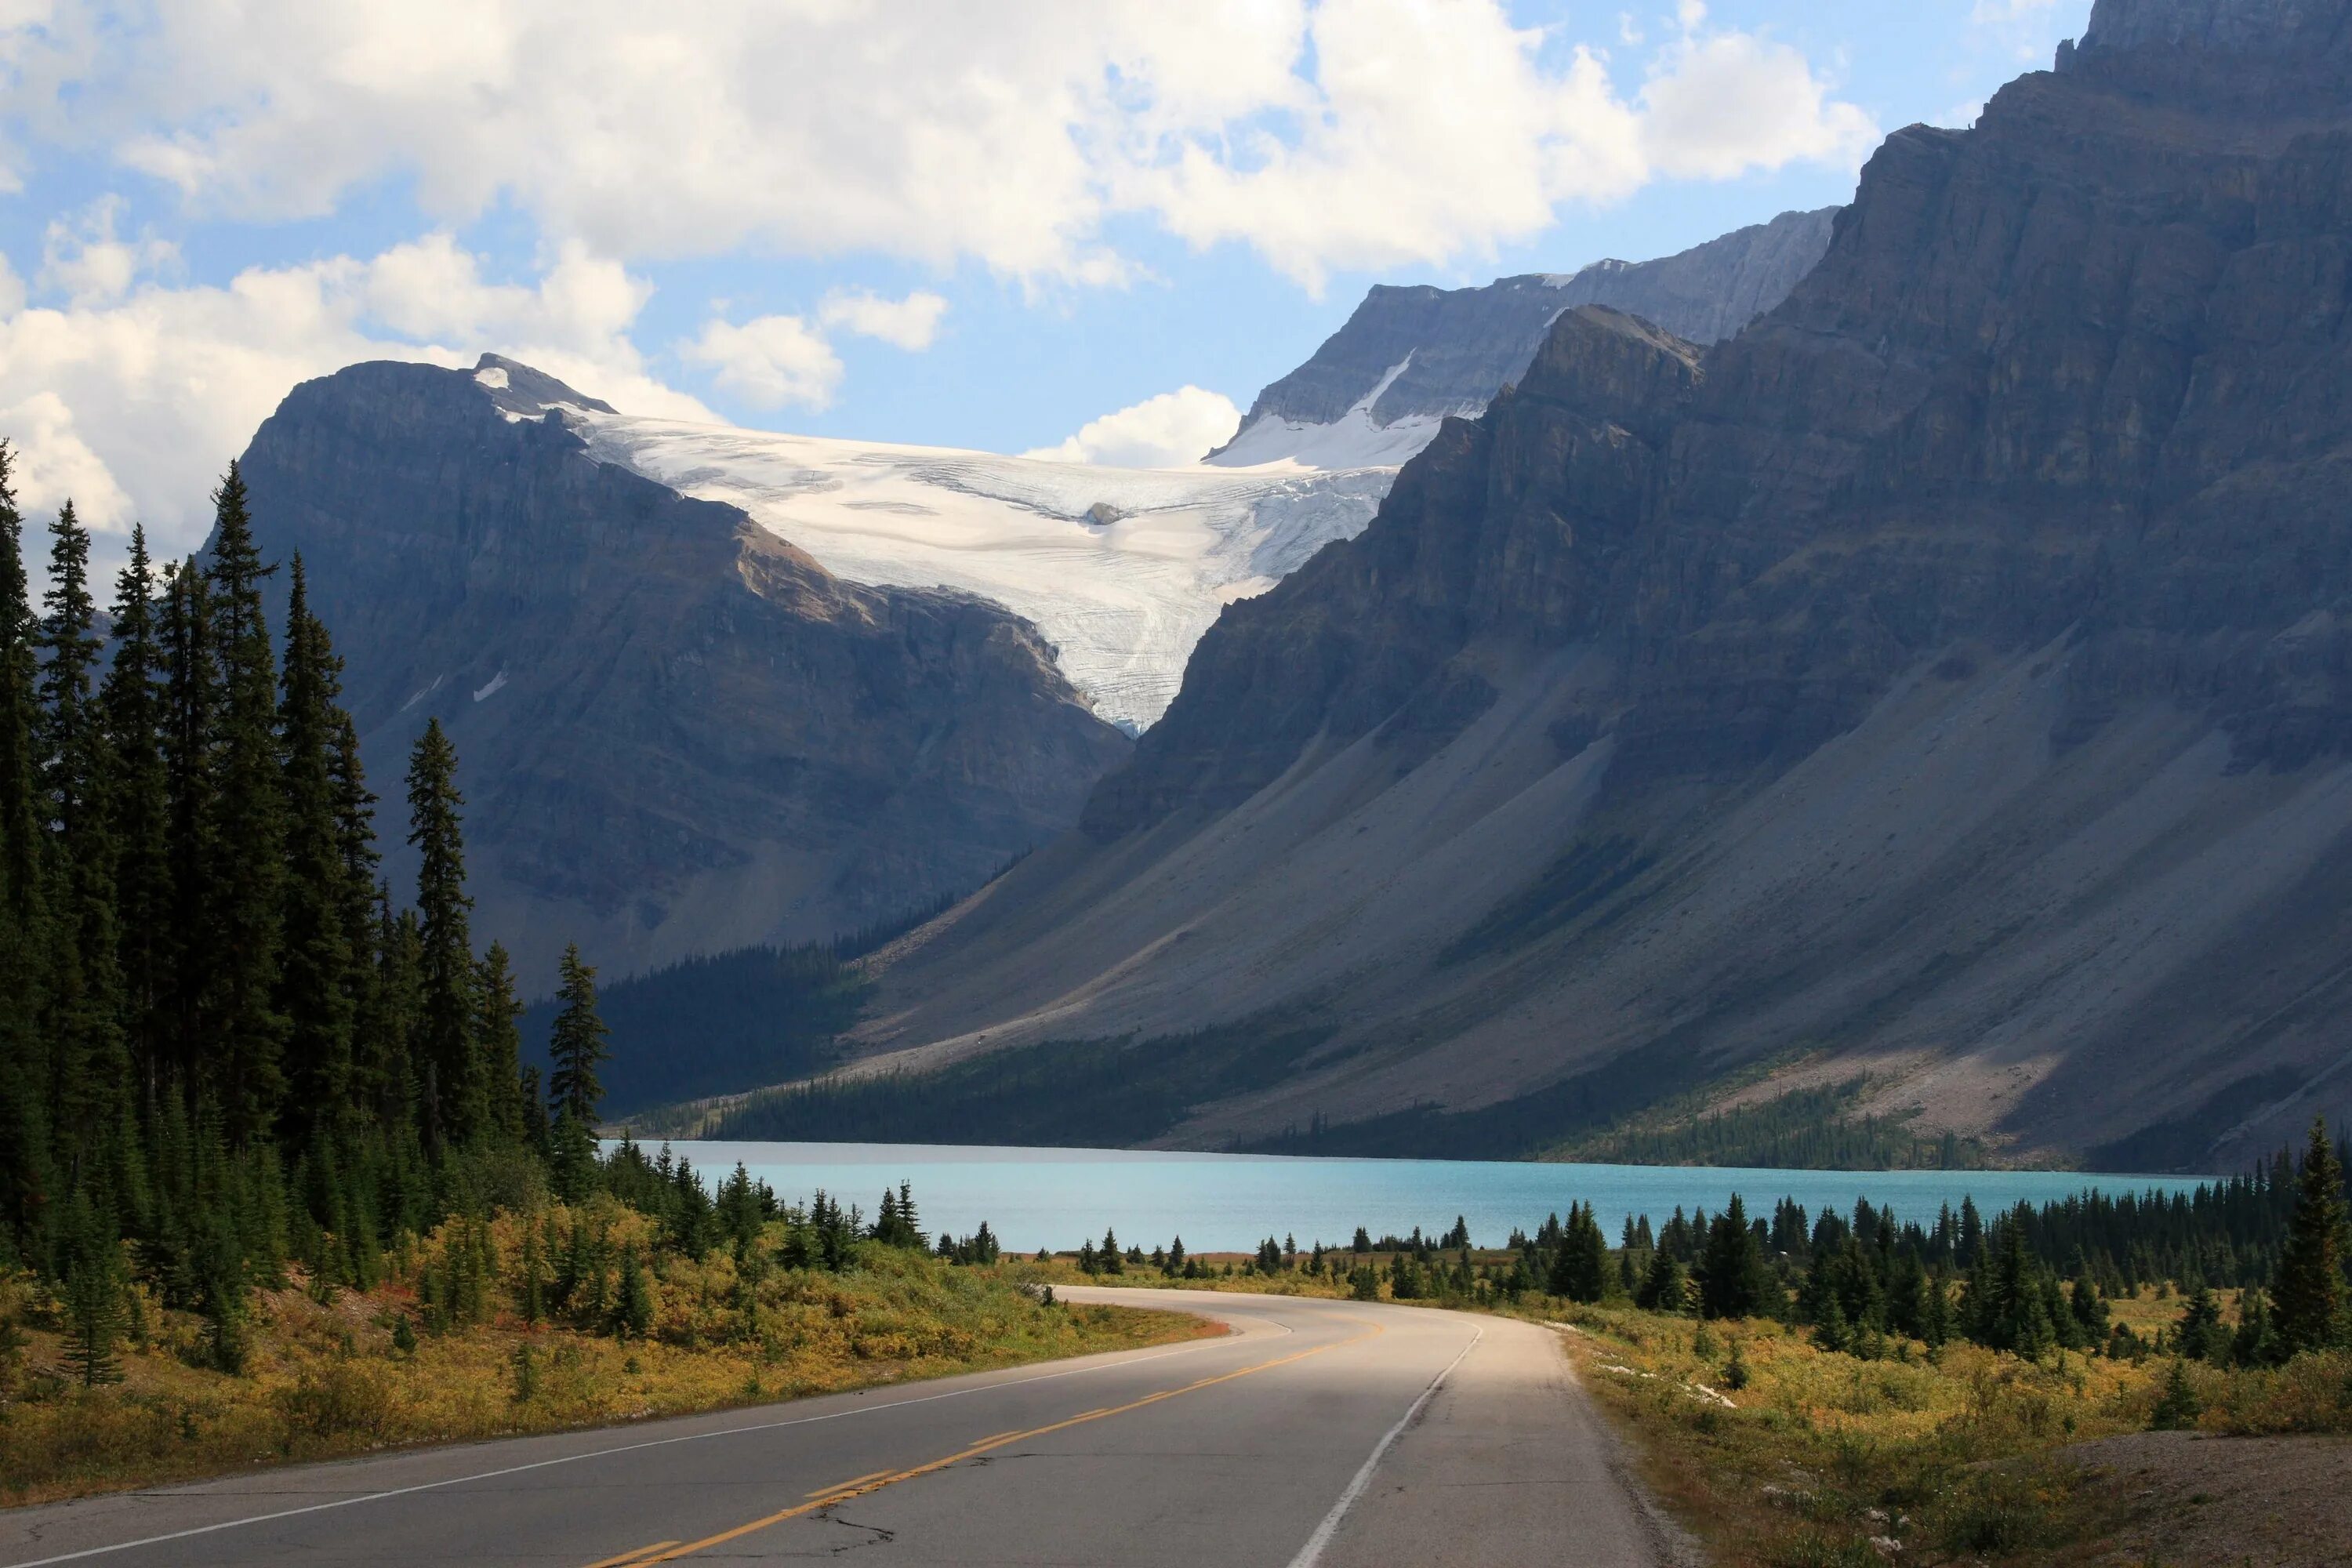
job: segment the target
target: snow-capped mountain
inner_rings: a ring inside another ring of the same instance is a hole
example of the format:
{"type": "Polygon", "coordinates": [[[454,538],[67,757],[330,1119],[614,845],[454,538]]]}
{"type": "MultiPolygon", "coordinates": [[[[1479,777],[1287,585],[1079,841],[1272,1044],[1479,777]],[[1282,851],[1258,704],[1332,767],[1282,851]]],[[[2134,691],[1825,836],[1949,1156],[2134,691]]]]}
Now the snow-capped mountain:
{"type": "Polygon", "coordinates": [[[1706,345],[1728,338],[1784,299],[1825,254],[1837,208],[1782,215],[1670,257],[1642,262],[1601,260],[1571,273],[1512,276],[1475,289],[1376,286],[1349,320],[1305,363],[1260,392],[1235,438],[1208,458],[1213,465],[1249,466],[1288,460],[1315,468],[1402,464],[1428,444],[1447,416],[1476,417],[1502,386],[1520,380],[1557,318],[1576,306],[1594,303],[1650,321],[1687,341],[1706,345]]]}
{"type": "Polygon", "coordinates": [[[1394,479],[1394,466],[1357,465],[1319,472],[1293,462],[1261,468],[1115,468],[958,450],[801,437],[570,407],[563,413],[594,455],[696,498],[732,504],[846,581],[886,586],[955,588],[1000,604],[1035,624],[1057,650],[1062,669],[1104,719],[1136,731],[1154,722],[1173,698],[1192,647],[1227,602],[1265,591],[1328,542],[1361,532],[1394,479]]]}
{"type": "Polygon", "coordinates": [[[1004,606],[1034,624],[1054,647],[1062,670],[1100,717],[1134,733],[1151,726],[1174,698],[1192,647],[1227,603],[1265,592],[1328,543],[1362,532],[1405,461],[1423,447],[1449,415],[1474,416],[1525,367],[1553,318],[1573,304],[1596,300],[1665,318],[1664,324],[1702,340],[1722,335],[1781,299],[1826,247],[1830,213],[1791,215],[1655,263],[1599,263],[1574,274],[1505,279],[1478,289],[1378,289],[1310,361],[1263,391],[1234,440],[1197,465],[1136,470],[917,446],[822,438],[632,416],[493,355],[476,373],[509,418],[536,418],[554,407],[596,457],[695,498],[731,504],[845,581],[878,586],[957,589],[1004,606]]]}

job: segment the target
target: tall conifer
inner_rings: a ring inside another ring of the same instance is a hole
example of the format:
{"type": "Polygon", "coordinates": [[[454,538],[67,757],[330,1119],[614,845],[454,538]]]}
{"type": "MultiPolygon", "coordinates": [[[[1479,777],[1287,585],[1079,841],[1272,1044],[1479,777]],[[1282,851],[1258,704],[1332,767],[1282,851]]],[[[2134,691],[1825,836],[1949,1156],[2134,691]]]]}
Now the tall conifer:
{"type": "Polygon", "coordinates": [[[2345,1270],[2348,1237],[2343,1168],[2322,1120],[2315,1120],[2299,1174],[2293,1218],[2276,1268],[2273,1286],[2275,1333],[2285,1354],[2328,1348],[2343,1343],[2347,1335],[2347,1306],[2345,1270]]]}
{"type": "Polygon", "coordinates": [[[291,561],[288,627],[279,723],[284,759],[286,869],[279,1005],[286,1020],[289,1118],[305,1124],[289,1134],[322,1134],[333,1120],[348,1121],[357,994],[345,877],[348,870],[338,809],[336,699],[340,694],[338,666],[324,626],[310,611],[306,576],[299,554],[291,561]]]}
{"type": "Polygon", "coordinates": [[[41,1250],[49,1191],[47,1040],[39,1026],[47,952],[35,746],[37,626],[30,606],[28,575],[23,557],[22,522],[10,481],[13,453],[0,441],[0,1234],[17,1256],[30,1258],[41,1250]]]}
{"type": "Polygon", "coordinates": [[[596,1069],[611,1056],[605,1042],[609,1032],[598,1014],[594,968],[583,962],[576,943],[570,943],[561,960],[558,998],[563,1004],[553,1026],[551,1043],[551,1073],[549,1088],[558,1115],[584,1126],[593,1125],[604,1092],[596,1069]]]}
{"type": "Polygon", "coordinates": [[[264,614],[261,584],[276,569],[263,563],[255,539],[239,468],[233,461],[215,496],[215,524],[212,542],[213,616],[221,678],[215,800],[211,920],[219,933],[217,961],[205,990],[215,1005],[203,1039],[212,1060],[210,1077],[233,1143],[247,1142],[274,1130],[284,1097],[283,1057],[285,1020],[278,1009],[277,986],[282,936],[285,814],[277,730],[278,694],[271,637],[264,614]]]}
{"type": "Polygon", "coordinates": [[[50,583],[43,596],[40,749],[42,795],[52,859],[49,981],[42,1019],[49,1056],[52,1137],[66,1178],[87,1191],[110,1237],[118,1217],[136,1204],[140,1189],[121,1013],[111,846],[106,799],[110,771],[94,684],[101,645],[88,576],[90,539],[68,500],[51,524],[50,583]]]}
{"type": "Polygon", "coordinates": [[[165,690],[162,742],[164,767],[170,918],[165,928],[167,971],[160,1057],[184,1104],[193,1111],[204,1082],[206,1030],[213,1009],[207,989],[218,965],[219,936],[209,913],[214,904],[216,774],[214,751],[220,696],[208,583],[192,562],[167,574],[163,624],[165,690]]]}
{"type": "Polygon", "coordinates": [[[114,647],[100,699],[111,773],[106,804],[114,858],[114,883],[125,1041],[141,1086],[152,1095],[164,1058],[171,968],[172,879],[169,855],[169,789],[163,748],[161,679],[163,666],[156,602],[157,584],[142,527],[134,524],[128,563],[118,575],[111,615],[114,647]]]}
{"type": "Polygon", "coordinates": [[[419,1011],[416,1022],[419,1067],[425,1075],[428,1142],[464,1142],[488,1126],[488,1087],[474,1046],[478,1008],[469,924],[470,898],[465,892],[460,795],[456,786],[457,754],[437,718],[431,720],[412,751],[407,783],[412,824],[407,842],[418,850],[419,1011]]]}
{"type": "Polygon", "coordinates": [[[476,985],[478,1006],[476,1049],[487,1080],[488,1112],[493,1128],[501,1139],[510,1141],[521,1139],[526,1131],[518,1022],[524,1009],[518,999],[509,958],[502,943],[493,942],[478,966],[476,985]]]}

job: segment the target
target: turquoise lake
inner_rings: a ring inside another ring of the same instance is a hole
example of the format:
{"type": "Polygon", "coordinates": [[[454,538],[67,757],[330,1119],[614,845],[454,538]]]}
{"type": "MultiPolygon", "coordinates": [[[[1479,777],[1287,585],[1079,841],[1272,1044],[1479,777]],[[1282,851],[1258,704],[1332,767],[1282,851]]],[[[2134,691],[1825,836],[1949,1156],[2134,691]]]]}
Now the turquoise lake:
{"type": "Polygon", "coordinates": [[[922,1226],[963,1236],[985,1219],[1009,1249],[1072,1248],[1114,1226],[1121,1241],[1150,1248],[1180,1235],[1189,1250],[1249,1250],[1269,1235],[1345,1246],[1360,1224],[1374,1234],[1442,1233],[1464,1215],[1477,1245],[1500,1245],[1515,1226],[1533,1231],[1549,1214],[1590,1201],[1612,1241],[1625,1215],[1644,1213],[1662,1222],[1678,1206],[1719,1211],[1736,1191],[1764,1215],[1784,1195],[1818,1213],[1825,1205],[1847,1213],[1861,1195],[1905,1218],[1931,1224],[1940,1205],[1971,1196],[1987,1214],[2023,1200],[2038,1205],[2095,1187],[2110,1193],[2189,1189],[2207,1178],[2035,1172],[1852,1172],[1317,1158],[969,1146],[688,1142],[671,1144],[713,1183],[740,1162],[790,1202],[822,1189],[872,1214],[884,1186],[911,1182],[922,1226]]]}

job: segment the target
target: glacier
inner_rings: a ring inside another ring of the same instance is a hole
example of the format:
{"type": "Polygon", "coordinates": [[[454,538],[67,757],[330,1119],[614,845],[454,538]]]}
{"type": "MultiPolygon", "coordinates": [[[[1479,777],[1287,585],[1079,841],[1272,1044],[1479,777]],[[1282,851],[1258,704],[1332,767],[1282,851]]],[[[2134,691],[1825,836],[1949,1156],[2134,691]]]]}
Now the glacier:
{"type": "MultiPolygon", "coordinates": [[[[992,600],[1031,620],[1056,648],[1062,669],[1100,717],[1135,733],[1150,726],[1173,700],[1192,647],[1227,603],[1265,591],[1327,543],[1360,533],[1391,485],[1402,457],[1327,468],[1313,460],[1327,454],[1260,441],[1261,462],[1126,469],[957,449],[816,437],[646,417],[565,404],[557,410],[596,456],[694,497],[733,505],[847,582],[960,591],[992,600]]],[[[1372,443],[1336,442],[1349,456],[1391,456],[1372,443]]]]}

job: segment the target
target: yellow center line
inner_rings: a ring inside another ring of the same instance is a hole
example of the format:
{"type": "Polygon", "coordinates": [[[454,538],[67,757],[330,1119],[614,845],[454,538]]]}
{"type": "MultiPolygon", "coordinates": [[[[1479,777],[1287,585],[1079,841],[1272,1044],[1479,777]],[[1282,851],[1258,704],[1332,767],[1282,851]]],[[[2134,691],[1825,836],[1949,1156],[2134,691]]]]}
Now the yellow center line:
{"type": "MultiPolygon", "coordinates": [[[[860,1477],[814,1490],[803,1495],[809,1498],[827,1497],[879,1479],[893,1472],[883,1470],[867,1473],[860,1477]]],[[[662,1542],[663,1546],[675,1545],[675,1542],[662,1542]]]]}
{"type": "MultiPolygon", "coordinates": [[[[640,1557],[632,1552],[588,1568],[647,1568],[692,1555],[773,1526],[951,1467],[1013,1442],[1034,1438],[1116,1415],[1365,1342],[1386,1331],[1378,1324],[1369,1324],[1365,1333],[1156,1392],[1123,1405],[1089,1411],[1039,1426],[1015,1430],[975,1442],[950,1456],[899,1470],[884,1472],[812,1496],[815,1500],[773,1512],[730,1529],[683,1544],[667,1543],[657,1555],[640,1557]]],[[[1363,1320],[1349,1318],[1342,1321],[1362,1324],[1363,1320]]]]}
{"type": "Polygon", "coordinates": [[[647,1544],[588,1565],[585,1568],[620,1568],[625,1564],[632,1564],[648,1553],[678,1544],[675,1539],[647,1544]]]}

